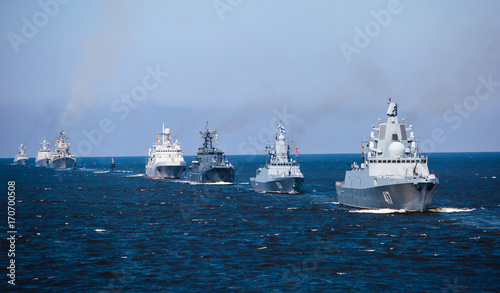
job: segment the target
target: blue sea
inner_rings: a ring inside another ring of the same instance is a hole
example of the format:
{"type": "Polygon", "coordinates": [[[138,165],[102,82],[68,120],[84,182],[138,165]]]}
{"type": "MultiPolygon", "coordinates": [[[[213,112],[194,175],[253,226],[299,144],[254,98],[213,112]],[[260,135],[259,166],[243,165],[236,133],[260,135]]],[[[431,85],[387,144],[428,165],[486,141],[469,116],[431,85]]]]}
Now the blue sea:
{"type": "Polygon", "coordinates": [[[422,212],[407,212],[388,210],[361,210],[338,205],[334,182],[342,181],[348,164],[360,160],[360,155],[302,155],[298,158],[305,180],[302,193],[297,195],[266,194],[252,192],[248,180],[265,160],[265,156],[227,156],[236,168],[236,182],[232,184],[191,184],[181,180],[155,180],[144,177],[145,157],[115,157],[116,171],[109,172],[111,158],[78,158],[78,169],[61,171],[35,167],[33,158],[26,167],[10,165],[11,159],[0,159],[0,176],[4,195],[0,203],[1,262],[3,270],[0,291],[31,292],[500,292],[500,153],[436,153],[429,156],[429,168],[441,181],[429,210],[422,212]],[[8,181],[15,181],[14,227],[8,227],[8,181]],[[9,284],[9,261],[15,259],[15,285],[9,284]],[[9,257],[8,252],[12,247],[7,239],[15,234],[15,257],[9,257]]]}

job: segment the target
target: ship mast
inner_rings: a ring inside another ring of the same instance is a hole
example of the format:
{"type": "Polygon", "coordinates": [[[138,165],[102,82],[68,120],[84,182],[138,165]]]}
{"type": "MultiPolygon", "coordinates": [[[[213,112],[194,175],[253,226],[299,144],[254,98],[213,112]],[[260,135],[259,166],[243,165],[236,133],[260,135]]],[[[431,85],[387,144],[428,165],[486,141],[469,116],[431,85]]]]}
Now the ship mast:
{"type": "Polygon", "coordinates": [[[200,131],[200,134],[204,140],[204,141],[203,145],[205,149],[213,149],[212,143],[213,135],[215,135],[218,133],[215,131],[210,130],[209,125],[207,120],[206,123],[206,132],[200,131]]]}

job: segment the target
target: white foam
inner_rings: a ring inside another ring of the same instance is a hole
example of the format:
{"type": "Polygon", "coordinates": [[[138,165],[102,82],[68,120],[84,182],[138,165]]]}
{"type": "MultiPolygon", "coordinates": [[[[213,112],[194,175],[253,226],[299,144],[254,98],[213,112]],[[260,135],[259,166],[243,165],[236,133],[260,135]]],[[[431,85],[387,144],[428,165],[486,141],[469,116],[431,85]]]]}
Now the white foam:
{"type": "Polygon", "coordinates": [[[96,229],[93,231],[98,232],[106,232],[106,230],[104,229],[96,229]]]}
{"type": "Polygon", "coordinates": [[[323,203],[330,204],[334,204],[339,205],[339,202],[325,202],[323,203]]]}
{"type": "MultiPolygon", "coordinates": [[[[235,183],[229,182],[215,182],[203,183],[199,182],[183,181],[191,185],[232,185],[235,183]]],[[[180,180],[179,182],[181,182],[180,180]]]]}
{"type": "Polygon", "coordinates": [[[264,247],[256,248],[259,250],[263,250],[268,248],[265,246],[264,247]]]}
{"type": "Polygon", "coordinates": [[[204,183],[202,184],[209,185],[232,185],[235,183],[229,182],[211,182],[209,183],[204,183]]]}
{"type": "Polygon", "coordinates": [[[433,208],[428,210],[432,212],[447,213],[464,212],[468,212],[476,210],[475,208],[451,208],[446,207],[442,208],[433,208]]]}
{"type": "Polygon", "coordinates": [[[399,213],[406,213],[406,211],[401,209],[402,210],[390,209],[363,209],[359,210],[349,210],[349,212],[354,213],[369,213],[380,214],[399,213]]]}
{"type": "Polygon", "coordinates": [[[136,177],[142,177],[146,175],[143,174],[133,174],[135,175],[130,175],[124,176],[129,178],[136,177]]]}
{"type": "Polygon", "coordinates": [[[99,174],[108,173],[111,171],[107,170],[109,171],[95,171],[94,174],[99,174]]]}

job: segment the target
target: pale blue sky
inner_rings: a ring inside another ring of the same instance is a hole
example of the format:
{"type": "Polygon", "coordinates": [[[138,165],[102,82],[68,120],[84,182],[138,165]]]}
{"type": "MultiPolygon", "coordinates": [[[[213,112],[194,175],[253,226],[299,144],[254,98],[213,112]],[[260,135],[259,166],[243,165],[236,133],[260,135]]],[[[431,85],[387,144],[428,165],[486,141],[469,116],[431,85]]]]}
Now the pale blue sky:
{"type": "Polygon", "coordinates": [[[0,157],[14,157],[19,143],[25,143],[29,157],[35,157],[44,136],[53,143],[61,127],[65,129],[77,154],[81,156],[145,156],[163,122],[169,125],[173,133],[182,143],[186,155],[193,155],[200,144],[198,133],[208,121],[219,133],[220,146],[229,154],[263,153],[270,131],[269,126],[279,115],[286,119],[289,138],[295,141],[301,153],[355,153],[360,151],[360,141],[369,135],[373,123],[385,116],[387,96],[400,104],[399,114],[414,125],[414,132],[426,145],[427,151],[500,151],[500,141],[498,133],[500,99],[500,1],[289,1],[210,0],[198,1],[70,1],[63,5],[54,0],[35,1],[0,1],[0,40],[1,76],[0,124],[1,128],[0,157]],[[120,101],[121,95],[131,95],[147,94],[141,101],[120,101]],[[348,55],[341,50],[350,46],[357,52],[348,55]],[[156,79],[148,77],[157,68],[161,72],[156,79]],[[97,134],[100,122],[108,132],[97,134]],[[85,132],[95,135],[89,139],[85,132]],[[144,79],[149,90],[144,90],[144,79]]]}

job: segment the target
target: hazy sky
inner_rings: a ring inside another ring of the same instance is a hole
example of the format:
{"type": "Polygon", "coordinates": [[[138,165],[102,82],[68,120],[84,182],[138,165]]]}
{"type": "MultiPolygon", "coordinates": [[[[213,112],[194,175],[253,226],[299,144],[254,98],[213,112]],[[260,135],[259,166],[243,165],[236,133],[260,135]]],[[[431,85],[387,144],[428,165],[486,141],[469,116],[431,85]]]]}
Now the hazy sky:
{"type": "Polygon", "coordinates": [[[169,125],[174,136],[183,143],[185,155],[193,155],[200,144],[198,132],[203,129],[207,120],[219,133],[219,144],[227,154],[264,154],[264,146],[280,117],[286,120],[289,139],[295,141],[301,153],[356,153],[360,151],[360,142],[370,135],[372,125],[385,116],[389,95],[400,105],[400,117],[407,117],[426,152],[471,151],[500,151],[500,30],[500,1],[320,1],[209,0],[147,1],[0,1],[0,76],[0,122],[1,128],[0,157],[14,157],[19,143],[25,143],[29,157],[35,157],[44,136],[53,143],[60,130],[64,128],[78,156],[125,156],[146,155],[163,122],[169,125]]]}

